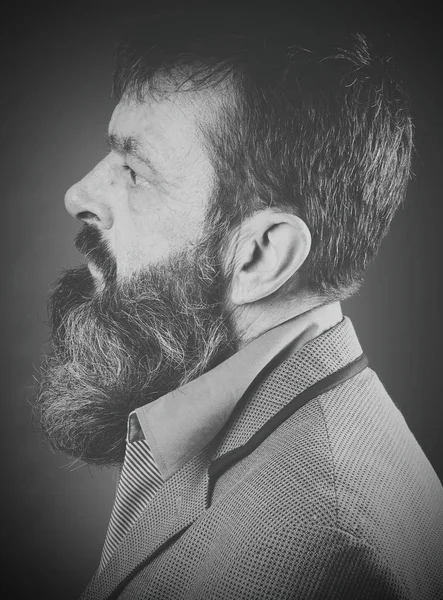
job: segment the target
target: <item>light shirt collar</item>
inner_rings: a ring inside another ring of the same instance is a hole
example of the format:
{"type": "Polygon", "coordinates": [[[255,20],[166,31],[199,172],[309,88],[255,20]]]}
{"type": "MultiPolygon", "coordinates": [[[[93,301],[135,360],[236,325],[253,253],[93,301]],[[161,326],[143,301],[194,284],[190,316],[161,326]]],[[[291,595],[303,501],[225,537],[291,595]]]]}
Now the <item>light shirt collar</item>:
{"type": "Polygon", "coordinates": [[[131,442],[145,438],[164,480],[168,479],[210,442],[217,435],[228,420],[238,402],[256,376],[286,346],[292,342],[293,351],[297,351],[307,343],[341,321],[343,317],[339,301],[312,309],[277,326],[261,335],[239,351],[211,370],[183,386],[136,410],[129,416],[127,442],[131,442]]]}

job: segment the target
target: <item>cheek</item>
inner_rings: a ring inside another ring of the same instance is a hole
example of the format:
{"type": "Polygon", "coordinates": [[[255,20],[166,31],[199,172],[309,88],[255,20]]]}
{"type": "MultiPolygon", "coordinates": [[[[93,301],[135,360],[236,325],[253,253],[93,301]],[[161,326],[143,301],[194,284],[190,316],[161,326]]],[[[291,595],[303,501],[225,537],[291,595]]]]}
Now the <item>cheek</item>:
{"type": "Polygon", "coordinates": [[[198,239],[199,235],[198,218],[192,218],[194,207],[186,206],[182,203],[173,205],[168,198],[163,198],[158,193],[155,198],[131,198],[124,231],[120,231],[119,244],[120,264],[125,263],[124,271],[139,269],[162,261],[168,258],[172,253],[183,250],[188,245],[198,239]]]}
{"type": "Polygon", "coordinates": [[[129,208],[134,227],[137,231],[142,232],[156,233],[169,238],[171,242],[183,240],[196,240],[201,230],[204,217],[204,202],[199,193],[188,190],[171,189],[165,191],[154,189],[134,194],[129,200],[129,208]]]}
{"type": "Polygon", "coordinates": [[[145,188],[141,187],[138,189],[136,188],[129,191],[127,199],[127,210],[134,220],[146,219],[150,213],[157,211],[165,202],[165,198],[158,190],[153,187],[149,187],[145,188]]]}
{"type": "Polygon", "coordinates": [[[117,269],[120,274],[128,275],[143,268],[166,260],[172,253],[184,250],[198,240],[203,230],[204,208],[204,203],[201,190],[195,190],[192,194],[190,190],[176,189],[162,190],[155,188],[133,190],[128,195],[125,202],[119,205],[119,214],[114,223],[114,245],[117,262],[117,269]]]}
{"type": "Polygon", "coordinates": [[[177,236],[184,233],[183,220],[185,216],[183,213],[183,206],[177,205],[172,205],[168,197],[157,193],[147,198],[137,199],[133,199],[130,204],[130,209],[132,228],[136,234],[141,244],[148,244],[152,245],[159,242],[163,239],[168,239],[172,244],[177,236]]]}

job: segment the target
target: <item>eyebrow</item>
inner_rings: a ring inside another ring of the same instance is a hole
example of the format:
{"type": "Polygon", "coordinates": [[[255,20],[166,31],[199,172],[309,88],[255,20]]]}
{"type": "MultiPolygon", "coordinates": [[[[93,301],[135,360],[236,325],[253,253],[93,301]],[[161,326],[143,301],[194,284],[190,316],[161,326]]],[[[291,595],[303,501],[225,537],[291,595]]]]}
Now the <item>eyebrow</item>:
{"type": "Polygon", "coordinates": [[[129,136],[121,136],[112,133],[110,134],[106,134],[105,139],[108,147],[110,151],[114,151],[119,154],[123,154],[132,156],[140,162],[144,164],[159,178],[163,179],[157,168],[145,153],[141,151],[141,144],[136,138],[129,136]]]}

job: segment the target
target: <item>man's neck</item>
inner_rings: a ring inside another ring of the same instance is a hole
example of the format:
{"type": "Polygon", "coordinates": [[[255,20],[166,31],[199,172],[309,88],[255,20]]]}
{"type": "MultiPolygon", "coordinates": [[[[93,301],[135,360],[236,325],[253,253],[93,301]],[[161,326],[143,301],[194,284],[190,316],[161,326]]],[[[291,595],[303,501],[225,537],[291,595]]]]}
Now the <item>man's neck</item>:
{"type": "MultiPolygon", "coordinates": [[[[248,344],[255,339],[271,329],[285,322],[300,316],[314,309],[329,303],[323,298],[309,296],[291,301],[268,300],[250,305],[239,307],[232,313],[233,322],[240,341],[238,349],[240,349],[248,344]]],[[[337,313],[337,322],[342,319],[341,308],[339,302],[330,302],[331,306],[337,313]]]]}

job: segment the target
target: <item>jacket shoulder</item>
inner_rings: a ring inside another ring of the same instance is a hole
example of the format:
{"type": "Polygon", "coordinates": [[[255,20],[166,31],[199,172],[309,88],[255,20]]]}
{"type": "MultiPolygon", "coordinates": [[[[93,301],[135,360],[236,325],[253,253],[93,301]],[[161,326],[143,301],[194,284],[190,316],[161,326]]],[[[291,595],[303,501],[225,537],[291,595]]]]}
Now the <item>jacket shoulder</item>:
{"type": "Polygon", "coordinates": [[[217,491],[229,513],[243,515],[239,529],[245,542],[249,539],[251,554],[256,543],[259,549],[265,540],[275,540],[274,552],[277,560],[287,551],[294,552],[294,559],[300,566],[304,558],[298,555],[298,549],[318,561],[314,569],[324,574],[325,585],[330,585],[329,565],[337,562],[336,553],[347,557],[348,563],[358,565],[358,580],[374,581],[380,579],[386,598],[403,597],[401,590],[409,590],[411,598],[433,598],[433,585],[443,593],[441,562],[443,558],[443,490],[435,473],[408,427],[403,417],[372,370],[368,369],[310,402],[281,425],[253,454],[226,474],[217,491]]]}

